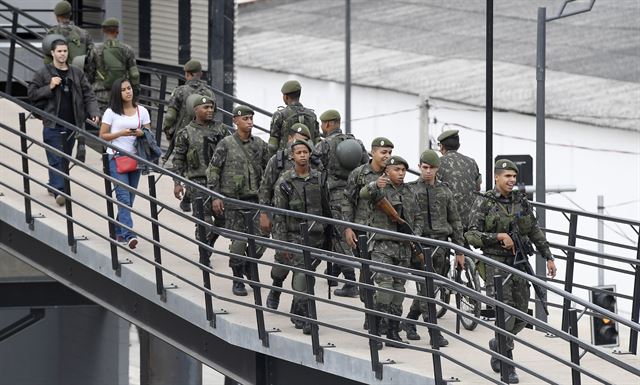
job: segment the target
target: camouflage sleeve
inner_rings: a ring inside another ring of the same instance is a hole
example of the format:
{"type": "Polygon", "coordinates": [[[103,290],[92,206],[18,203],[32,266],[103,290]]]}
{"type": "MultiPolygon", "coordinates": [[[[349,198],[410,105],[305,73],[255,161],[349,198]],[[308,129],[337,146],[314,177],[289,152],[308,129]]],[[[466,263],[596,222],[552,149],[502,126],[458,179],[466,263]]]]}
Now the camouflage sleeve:
{"type": "Polygon", "coordinates": [[[313,153],[316,154],[323,165],[328,165],[329,163],[329,155],[330,145],[328,141],[326,139],[315,145],[315,150],[317,150],[313,153]]]}
{"type": "Polygon", "coordinates": [[[469,226],[469,230],[463,235],[469,244],[477,248],[482,248],[498,244],[497,235],[496,233],[491,233],[485,232],[484,223],[488,210],[487,199],[477,199],[475,202],[471,212],[469,226]]]}
{"type": "Polygon", "coordinates": [[[418,204],[418,197],[413,188],[407,186],[408,191],[410,191],[413,199],[411,201],[410,209],[413,213],[413,231],[414,235],[420,236],[424,233],[422,233],[424,221],[425,219],[423,213],[418,204]]]}
{"type": "MultiPolygon", "coordinates": [[[[277,240],[286,240],[287,236],[286,216],[282,214],[276,213],[273,217],[273,222],[272,237],[277,240]]],[[[276,181],[274,189],[273,206],[278,208],[287,209],[289,208],[288,201],[288,197],[284,193],[279,187],[280,183],[282,182],[282,178],[280,178],[276,181]]]]}
{"type": "Polygon", "coordinates": [[[453,193],[447,188],[445,188],[447,192],[446,194],[447,198],[447,218],[448,222],[452,229],[451,241],[457,245],[461,246],[465,246],[462,223],[460,217],[455,200],[454,201],[453,193]]]}
{"type": "Polygon", "coordinates": [[[341,204],[342,218],[344,221],[353,222],[355,219],[355,210],[359,193],[359,187],[356,183],[360,168],[357,168],[351,172],[348,178],[347,184],[344,190],[344,195],[341,204]]]}
{"type": "Polygon", "coordinates": [[[186,157],[189,147],[189,143],[188,134],[186,129],[182,129],[176,137],[175,147],[173,152],[174,156],[173,160],[174,172],[185,178],[187,170],[186,157]]]}
{"type": "Polygon", "coordinates": [[[137,66],[136,60],[135,53],[131,47],[126,46],[126,63],[125,65],[128,70],[129,77],[131,84],[134,89],[138,89],[140,82],[140,75],[139,70],[137,66]]]}
{"type": "Polygon", "coordinates": [[[320,134],[320,126],[317,120],[317,118],[315,122],[313,129],[312,127],[310,127],[312,138],[311,138],[314,144],[320,143],[322,140],[322,138],[320,134]]]}
{"type": "Polygon", "coordinates": [[[213,155],[209,164],[206,171],[207,181],[207,186],[211,191],[219,192],[220,186],[220,174],[226,160],[227,154],[227,148],[226,141],[222,141],[217,145],[213,155]]]}
{"type": "Polygon", "coordinates": [[[260,142],[261,152],[262,155],[260,161],[260,166],[263,171],[264,171],[272,155],[270,155],[269,147],[267,143],[261,140],[260,142]]]}
{"type": "Polygon", "coordinates": [[[182,101],[180,88],[175,88],[170,97],[169,101],[167,105],[167,110],[163,118],[163,130],[169,139],[175,135],[175,130],[174,126],[182,101]]]}
{"type": "Polygon", "coordinates": [[[480,172],[479,173],[479,168],[476,162],[474,161],[475,168],[476,174],[476,181],[475,179],[476,185],[476,191],[480,191],[481,189],[482,180],[482,176],[480,172]]]}
{"type": "Polygon", "coordinates": [[[93,47],[90,52],[89,50],[85,62],[84,71],[90,84],[94,84],[96,81],[96,74],[98,49],[97,47],[93,47]]]}
{"type": "Polygon", "coordinates": [[[278,149],[282,138],[282,131],[283,117],[281,111],[276,111],[272,116],[270,127],[270,136],[268,141],[269,151],[270,156],[274,155],[278,149]]]}
{"type": "Polygon", "coordinates": [[[269,160],[265,169],[258,192],[259,203],[265,205],[271,206],[273,203],[274,190],[274,186],[276,182],[277,177],[276,162],[276,157],[274,156],[269,159],[269,160]]]}
{"type": "Polygon", "coordinates": [[[86,45],[86,55],[89,55],[90,53],[94,48],[94,43],[92,39],[91,35],[88,31],[84,30],[84,38],[86,45]]]}

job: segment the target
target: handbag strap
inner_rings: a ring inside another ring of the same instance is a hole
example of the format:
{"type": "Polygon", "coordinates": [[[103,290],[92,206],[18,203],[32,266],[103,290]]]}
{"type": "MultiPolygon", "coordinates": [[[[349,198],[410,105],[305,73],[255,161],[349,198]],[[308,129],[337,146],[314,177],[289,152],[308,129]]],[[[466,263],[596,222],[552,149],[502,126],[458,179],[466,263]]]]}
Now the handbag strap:
{"type": "Polygon", "coordinates": [[[140,117],[139,106],[136,106],[138,121],[138,129],[142,128],[141,127],[141,121],[140,117]]]}

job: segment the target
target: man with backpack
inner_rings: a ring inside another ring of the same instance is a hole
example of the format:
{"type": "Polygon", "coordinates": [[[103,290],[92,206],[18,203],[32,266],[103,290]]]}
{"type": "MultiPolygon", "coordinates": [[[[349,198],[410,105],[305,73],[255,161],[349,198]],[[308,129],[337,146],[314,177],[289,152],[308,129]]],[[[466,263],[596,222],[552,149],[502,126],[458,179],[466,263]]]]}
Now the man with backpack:
{"type": "MultiPolygon", "coordinates": [[[[202,74],[202,65],[198,60],[190,59],[184,66],[186,83],[175,88],[171,95],[163,121],[163,130],[170,143],[166,153],[163,157],[163,161],[166,162],[173,152],[175,144],[175,139],[179,134],[182,128],[188,125],[192,119],[192,112],[186,105],[188,97],[193,94],[205,96],[213,100],[215,106],[215,96],[212,90],[204,80],[201,80],[202,74]]],[[[180,204],[180,208],[184,211],[191,211],[191,197],[190,190],[187,189],[180,204]]],[[[210,159],[206,159],[207,165],[210,159]]]]}
{"type": "Polygon", "coordinates": [[[301,85],[297,80],[291,80],[284,83],[281,90],[286,107],[281,107],[273,114],[270,127],[270,137],[268,143],[270,156],[272,156],[280,149],[285,149],[287,145],[286,138],[291,126],[298,122],[305,125],[309,128],[311,135],[311,141],[316,145],[320,140],[319,127],[315,113],[310,109],[306,108],[300,103],[301,85]]]}
{"type": "MultiPolygon", "coordinates": [[[[74,58],[88,55],[94,46],[91,36],[87,31],[75,25],[71,20],[72,7],[70,3],[66,1],[59,1],[54,8],[54,14],[58,24],[48,29],[46,35],[57,34],[64,36],[67,40],[68,48],[68,64],[74,64],[74,58]]],[[[45,64],[51,64],[53,60],[49,52],[46,52],[44,59],[45,64]]]]}
{"type": "Polygon", "coordinates": [[[140,75],[137,67],[135,53],[129,45],[121,42],[117,39],[119,32],[119,21],[114,18],[108,18],[102,22],[102,29],[105,39],[103,43],[95,48],[86,63],[85,68],[85,72],[92,85],[97,98],[101,112],[105,111],[109,103],[110,98],[111,86],[116,79],[124,77],[128,79],[134,89],[136,95],[139,91],[139,83],[140,75]]]}
{"type": "MultiPolygon", "coordinates": [[[[369,157],[363,144],[352,135],[343,133],[340,127],[341,117],[338,111],[332,109],[326,111],[320,116],[321,128],[325,139],[317,145],[317,153],[326,171],[326,180],[332,217],[336,219],[342,219],[341,204],[344,197],[344,192],[350,173],[359,166],[368,162],[369,157]]],[[[340,232],[336,229],[331,236],[333,251],[344,254],[350,254],[351,248],[341,237],[340,232]]],[[[330,275],[338,276],[341,272],[348,281],[355,281],[355,273],[352,266],[333,264],[331,271],[326,272],[330,275]]],[[[335,290],[334,295],[348,297],[358,297],[358,290],[355,284],[345,283],[343,287],[335,290]]]]}

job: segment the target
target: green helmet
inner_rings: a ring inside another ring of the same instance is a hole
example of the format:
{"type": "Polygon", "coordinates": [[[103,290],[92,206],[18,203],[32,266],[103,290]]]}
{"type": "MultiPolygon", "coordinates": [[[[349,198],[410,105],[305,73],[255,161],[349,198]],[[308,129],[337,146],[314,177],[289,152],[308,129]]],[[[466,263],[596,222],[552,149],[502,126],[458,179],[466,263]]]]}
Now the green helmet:
{"type": "Polygon", "coordinates": [[[355,139],[350,138],[340,142],[336,148],[336,156],[340,165],[344,169],[349,170],[353,170],[361,164],[362,154],[362,147],[360,143],[355,139]]]}
{"type": "Polygon", "coordinates": [[[67,38],[62,35],[58,34],[49,34],[44,37],[42,41],[42,50],[45,55],[50,56],[51,56],[51,49],[53,43],[58,40],[61,40],[67,43],[67,38]]]}

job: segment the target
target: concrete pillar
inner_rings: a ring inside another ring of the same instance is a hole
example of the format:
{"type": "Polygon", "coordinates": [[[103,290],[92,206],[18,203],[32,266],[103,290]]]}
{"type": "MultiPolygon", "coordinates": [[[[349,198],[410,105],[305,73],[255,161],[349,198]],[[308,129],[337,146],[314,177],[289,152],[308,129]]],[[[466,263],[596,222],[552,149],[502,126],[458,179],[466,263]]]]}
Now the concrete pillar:
{"type": "Polygon", "coordinates": [[[189,385],[202,385],[202,364],[198,361],[185,353],[142,329],[138,328],[140,344],[140,377],[141,384],[156,385],[172,385],[176,384],[189,385]]]}

